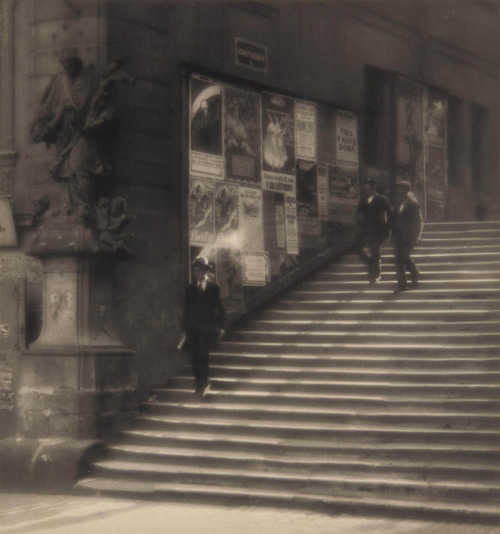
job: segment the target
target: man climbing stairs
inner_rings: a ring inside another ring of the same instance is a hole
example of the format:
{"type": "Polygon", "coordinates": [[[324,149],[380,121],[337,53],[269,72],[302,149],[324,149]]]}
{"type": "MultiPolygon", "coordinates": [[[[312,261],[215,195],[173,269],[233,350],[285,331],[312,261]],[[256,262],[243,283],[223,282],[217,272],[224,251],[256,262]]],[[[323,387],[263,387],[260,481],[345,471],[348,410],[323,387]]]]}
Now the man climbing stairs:
{"type": "Polygon", "coordinates": [[[420,288],[394,294],[396,283],[391,249],[384,248],[382,280],[373,286],[367,283],[365,269],[356,256],[347,255],[321,268],[240,324],[211,356],[211,391],[205,403],[195,397],[189,365],[184,375],[172,379],[168,387],[155,389],[156,400],[145,404],[133,427],[120,433],[107,448],[106,458],[93,464],[91,476],[78,482],[76,491],[175,500],[283,506],[343,513],[386,514],[410,517],[499,522],[500,515],[500,222],[427,224],[413,256],[421,270],[420,288]]]}

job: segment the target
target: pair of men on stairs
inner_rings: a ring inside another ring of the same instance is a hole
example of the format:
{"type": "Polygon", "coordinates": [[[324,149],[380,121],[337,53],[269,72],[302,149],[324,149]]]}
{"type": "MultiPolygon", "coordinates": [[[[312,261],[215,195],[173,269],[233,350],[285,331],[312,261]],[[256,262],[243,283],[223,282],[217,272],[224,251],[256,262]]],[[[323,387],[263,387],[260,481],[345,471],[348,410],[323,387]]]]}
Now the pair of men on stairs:
{"type": "Polygon", "coordinates": [[[419,272],[411,253],[420,236],[422,228],[422,221],[419,204],[417,200],[411,191],[410,183],[406,181],[396,182],[396,208],[393,210],[387,198],[376,190],[376,180],[368,180],[363,184],[364,194],[358,205],[357,214],[357,225],[354,243],[354,248],[368,267],[370,283],[376,283],[381,278],[380,251],[382,243],[392,234],[397,277],[397,287],[396,292],[406,290],[408,286],[406,271],[409,271],[412,283],[415,287],[418,282],[419,272]]]}

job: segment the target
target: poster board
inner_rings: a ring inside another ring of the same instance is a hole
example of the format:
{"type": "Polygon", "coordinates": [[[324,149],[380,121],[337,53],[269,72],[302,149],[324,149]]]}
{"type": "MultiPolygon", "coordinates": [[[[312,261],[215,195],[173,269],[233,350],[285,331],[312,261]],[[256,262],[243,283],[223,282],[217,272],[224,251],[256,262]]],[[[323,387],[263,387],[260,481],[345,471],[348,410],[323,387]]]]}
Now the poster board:
{"type": "Polygon", "coordinates": [[[321,103],[277,91],[269,87],[231,77],[209,75],[192,68],[187,78],[188,126],[187,201],[190,263],[198,254],[208,257],[213,267],[211,275],[220,286],[226,312],[245,312],[249,298],[273,283],[282,279],[327,246],[335,225],[353,225],[359,196],[358,118],[354,113],[321,103]]]}

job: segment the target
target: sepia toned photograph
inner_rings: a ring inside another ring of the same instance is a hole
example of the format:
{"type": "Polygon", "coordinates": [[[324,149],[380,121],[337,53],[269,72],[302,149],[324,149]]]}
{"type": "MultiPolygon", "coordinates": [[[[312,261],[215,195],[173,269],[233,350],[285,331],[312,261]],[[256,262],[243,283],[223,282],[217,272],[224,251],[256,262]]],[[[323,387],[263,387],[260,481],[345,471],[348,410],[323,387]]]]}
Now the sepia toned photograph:
{"type": "Polygon", "coordinates": [[[444,534],[500,534],[500,0],[0,0],[0,534],[444,534]]]}

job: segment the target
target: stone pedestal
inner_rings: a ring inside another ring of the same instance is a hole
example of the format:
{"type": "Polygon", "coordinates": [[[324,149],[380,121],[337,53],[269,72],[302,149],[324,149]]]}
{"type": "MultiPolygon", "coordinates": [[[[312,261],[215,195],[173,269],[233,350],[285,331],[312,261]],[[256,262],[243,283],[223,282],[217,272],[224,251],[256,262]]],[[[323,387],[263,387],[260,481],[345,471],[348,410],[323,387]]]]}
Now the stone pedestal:
{"type": "Polygon", "coordinates": [[[77,456],[96,449],[97,440],[107,433],[124,426],[136,412],[137,379],[135,365],[134,351],[126,348],[119,338],[113,291],[115,272],[118,262],[130,256],[124,252],[118,253],[102,244],[92,230],[67,217],[52,217],[35,233],[28,254],[40,257],[43,267],[43,324],[40,336],[21,356],[19,388],[17,403],[17,441],[5,446],[16,456],[16,450],[39,451],[42,445],[49,450],[58,450],[57,455],[45,455],[44,467],[24,475],[34,486],[40,486],[40,480],[34,480],[42,471],[44,480],[58,481],[62,479],[75,482],[73,477],[64,470],[80,468],[83,460],[77,456]]]}

